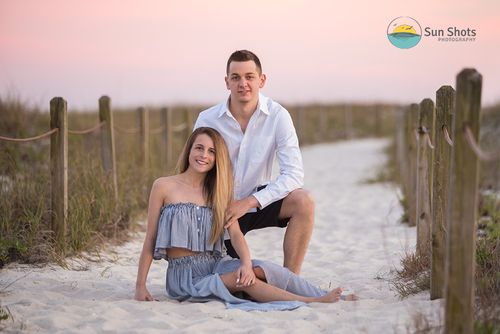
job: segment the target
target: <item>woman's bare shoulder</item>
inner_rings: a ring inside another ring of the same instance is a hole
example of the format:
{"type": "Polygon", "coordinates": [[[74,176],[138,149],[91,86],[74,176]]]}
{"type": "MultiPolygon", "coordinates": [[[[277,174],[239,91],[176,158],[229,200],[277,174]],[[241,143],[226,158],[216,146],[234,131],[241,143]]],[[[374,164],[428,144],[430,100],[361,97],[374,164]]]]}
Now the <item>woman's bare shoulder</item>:
{"type": "Polygon", "coordinates": [[[183,185],[179,181],[179,175],[166,176],[158,178],[154,181],[152,189],[152,193],[160,196],[164,204],[177,201],[175,200],[179,192],[179,186],[183,185]]]}
{"type": "Polygon", "coordinates": [[[177,175],[171,175],[173,176],[158,177],[153,183],[153,189],[163,193],[168,191],[174,188],[178,181],[177,180],[177,175]]]}

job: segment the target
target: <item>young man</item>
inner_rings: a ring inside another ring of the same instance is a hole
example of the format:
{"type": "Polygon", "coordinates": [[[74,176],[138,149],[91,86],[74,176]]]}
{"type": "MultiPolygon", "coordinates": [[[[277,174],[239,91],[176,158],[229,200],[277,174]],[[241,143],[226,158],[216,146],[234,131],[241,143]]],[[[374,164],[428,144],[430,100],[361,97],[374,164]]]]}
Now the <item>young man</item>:
{"type": "MultiPolygon", "coordinates": [[[[200,113],[194,128],[205,126],[217,129],[225,139],[232,161],[234,176],[235,199],[226,212],[226,227],[238,221],[244,234],[251,230],[273,226],[286,227],[286,231],[283,244],[284,256],[284,266],[299,275],[312,232],[314,219],[314,202],[309,192],[303,189],[303,172],[302,159],[295,129],[288,111],[279,104],[264,96],[258,91],[265,86],[266,77],[263,73],[260,61],[254,53],[246,50],[233,52],[227,62],[225,82],[230,95],[226,101],[200,113]],[[278,159],[280,175],[272,181],[271,175],[274,156],[278,159]]],[[[237,256],[231,245],[230,240],[226,240],[228,255],[237,256]]]]}

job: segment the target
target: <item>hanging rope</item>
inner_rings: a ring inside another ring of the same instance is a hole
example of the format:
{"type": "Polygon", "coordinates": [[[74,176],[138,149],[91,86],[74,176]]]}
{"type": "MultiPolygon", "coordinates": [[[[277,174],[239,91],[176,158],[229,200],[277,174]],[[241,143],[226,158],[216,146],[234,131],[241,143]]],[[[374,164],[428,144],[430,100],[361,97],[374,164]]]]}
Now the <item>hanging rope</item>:
{"type": "Polygon", "coordinates": [[[174,127],[172,127],[172,131],[175,132],[180,132],[186,130],[188,127],[188,125],[184,123],[185,124],[181,124],[174,127]]]}
{"type": "Polygon", "coordinates": [[[0,136],[0,140],[16,142],[26,142],[33,141],[47,137],[48,137],[59,130],[58,128],[55,128],[43,134],[37,136],[26,138],[12,138],[8,137],[0,136]]]}
{"type": "Polygon", "coordinates": [[[69,135],[70,134],[81,135],[90,133],[96,130],[101,128],[105,123],[105,121],[103,121],[101,122],[95,126],[91,128],[84,130],[68,130],[69,135]]]}
{"type": "Polygon", "coordinates": [[[124,133],[131,134],[135,134],[139,132],[139,129],[125,129],[120,127],[116,125],[114,125],[113,128],[119,132],[124,133]]]}
{"type": "Polygon", "coordinates": [[[452,140],[451,139],[450,135],[448,131],[447,125],[443,125],[442,127],[442,131],[443,129],[445,139],[450,146],[453,146],[454,145],[452,140]]]}
{"type": "Polygon", "coordinates": [[[491,161],[500,159],[500,151],[492,152],[484,152],[476,141],[472,132],[472,131],[469,126],[466,126],[464,130],[465,138],[467,142],[473,151],[480,160],[484,160],[491,161]]]}
{"type": "Polygon", "coordinates": [[[430,149],[434,149],[435,148],[433,144],[429,134],[431,132],[424,126],[422,126],[418,128],[419,134],[424,134],[426,138],[428,146],[430,149]]]}
{"type": "Polygon", "coordinates": [[[155,129],[151,129],[150,132],[152,134],[158,134],[164,131],[165,130],[165,126],[163,126],[165,125],[161,126],[155,129]]]}

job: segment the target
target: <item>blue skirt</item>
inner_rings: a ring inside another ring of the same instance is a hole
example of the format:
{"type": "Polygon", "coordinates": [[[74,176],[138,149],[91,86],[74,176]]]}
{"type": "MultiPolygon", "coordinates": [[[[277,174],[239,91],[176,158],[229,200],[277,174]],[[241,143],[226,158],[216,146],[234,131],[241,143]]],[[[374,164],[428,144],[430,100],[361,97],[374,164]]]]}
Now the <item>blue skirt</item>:
{"type": "MultiPolygon", "coordinates": [[[[168,259],[169,263],[166,278],[166,289],[169,297],[181,301],[187,300],[192,301],[207,301],[217,299],[225,302],[228,308],[236,308],[249,311],[254,310],[266,311],[275,310],[291,310],[306,304],[298,301],[281,301],[262,303],[254,302],[238,298],[231,294],[224,284],[219,275],[236,271],[240,267],[241,263],[239,259],[234,259],[228,256],[223,257],[217,254],[205,253],[195,255],[172,259],[168,259]]],[[[326,292],[313,285],[285,268],[267,261],[252,260],[253,267],[260,267],[264,271],[267,283],[300,296],[315,297],[323,296],[326,292]]]]}

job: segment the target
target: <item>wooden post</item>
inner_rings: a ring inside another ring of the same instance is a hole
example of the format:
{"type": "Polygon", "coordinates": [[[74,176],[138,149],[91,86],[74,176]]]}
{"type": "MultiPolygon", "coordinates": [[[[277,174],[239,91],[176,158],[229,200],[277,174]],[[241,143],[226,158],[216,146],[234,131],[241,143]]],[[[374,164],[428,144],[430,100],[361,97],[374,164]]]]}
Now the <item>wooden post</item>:
{"type": "Polygon", "coordinates": [[[445,333],[473,333],[474,293],[475,257],[477,206],[477,196],[479,165],[478,159],[466,141],[464,128],[469,127],[475,139],[479,138],[479,117],[480,113],[482,77],[475,69],[464,69],[457,75],[455,108],[454,145],[452,152],[452,161],[450,177],[450,212],[448,224],[449,234],[447,252],[447,280],[445,294],[446,298],[445,323],[445,333]]]}
{"type": "Polygon", "coordinates": [[[382,125],[381,118],[381,108],[383,108],[379,105],[375,105],[374,108],[374,136],[376,137],[380,137],[381,135],[381,123],[382,125]]]}
{"type": "Polygon", "coordinates": [[[297,120],[298,118],[298,124],[297,131],[300,142],[303,144],[307,141],[305,137],[305,115],[306,111],[304,110],[304,106],[300,106],[297,113],[298,115],[297,120]]]}
{"type": "Polygon", "coordinates": [[[173,138],[172,123],[172,113],[170,108],[161,108],[161,123],[164,127],[165,131],[162,137],[162,148],[163,166],[167,170],[172,162],[172,158],[173,154],[172,155],[173,146],[172,142],[173,138]]]}
{"type": "Polygon", "coordinates": [[[344,107],[344,125],[345,130],[344,131],[345,135],[345,139],[350,140],[348,139],[352,139],[353,135],[352,124],[352,106],[346,104],[344,107]]]}
{"type": "MultiPolygon", "coordinates": [[[[401,125],[403,134],[403,139],[400,145],[401,147],[401,173],[400,171],[401,178],[403,197],[405,198],[407,207],[406,208],[408,211],[409,190],[410,186],[409,163],[409,140],[411,139],[409,134],[410,132],[409,128],[410,124],[410,106],[405,106],[407,107],[403,107],[401,119],[402,123],[401,125]]],[[[409,212],[406,213],[409,215],[409,212]]]]}
{"type": "Polygon", "coordinates": [[[319,109],[319,113],[318,122],[319,122],[318,126],[319,132],[319,136],[317,141],[321,142],[325,142],[327,139],[327,126],[328,118],[327,120],[328,113],[327,115],[328,109],[324,106],[320,106],[319,109]]]}
{"type": "Polygon", "coordinates": [[[419,112],[419,104],[411,104],[410,107],[407,127],[408,131],[407,135],[408,141],[408,174],[409,178],[408,183],[408,199],[407,197],[409,225],[414,227],[418,222],[416,206],[417,198],[416,192],[417,188],[416,176],[417,178],[417,147],[416,130],[418,126],[419,112]]]}
{"type": "Polygon", "coordinates": [[[431,300],[443,297],[443,291],[445,282],[446,236],[446,218],[448,202],[448,179],[450,167],[451,151],[451,145],[446,141],[445,134],[445,128],[451,137],[453,132],[452,125],[455,94],[455,90],[450,86],[442,86],[436,93],[436,110],[435,145],[433,165],[433,183],[431,243],[432,247],[430,293],[431,300]]]}
{"type": "Polygon", "coordinates": [[[68,203],[68,130],[67,103],[62,97],[55,97],[50,102],[50,125],[51,129],[58,128],[58,131],[51,135],[50,157],[51,163],[51,211],[52,209],[51,221],[52,229],[55,233],[56,246],[64,255],[66,247],[66,234],[68,203]]]}
{"type": "Polygon", "coordinates": [[[113,115],[110,104],[110,98],[107,96],[102,96],[99,100],[99,117],[100,121],[105,123],[101,130],[101,156],[104,170],[111,180],[115,200],[118,200],[118,193],[116,169],[116,165],[115,144],[113,126],[113,115]]]}
{"type": "Polygon", "coordinates": [[[140,134],[140,142],[141,160],[141,164],[145,172],[147,172],[149,168],[149,160],[150,156],[149,147],[149,110],[143,107],[139,107],[137,113],[138,111],[138,115],[140,134]]]}
{"type": "Polygon", "coordinates": [[[187,128],[186,133],[187,134],[186,138],[190,135],[193,130],[194,124],[193,111],[192,109],[188,107],[185,112],[187,128]]]}
{"type": "Polygon", "coordinates": [[[425,99],[420,103],[419,112],[418,144],[417,161],[417,198],[416,206],[417,218],[417,255],[429,258],[431,245],[430,244],[431,218],[431,192],[429,186],[429,176],[430,178],[429,168],[430,162],[428,150],[429,151],[427,136],[430,136],[431,130],[433,124],[434,104],[431,99],[425,99]]]}
{"type": "Polygon", "coordinates": [[[397,157],[397,165],[400,182],[402,190],[403,196],[407,197],[407,168],[408,170],[406,143],[406,118],[408,113],[406,108],[401,108],[399,112],[396,113],[396,136],[395,141],[397,157]]]}

